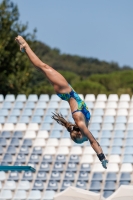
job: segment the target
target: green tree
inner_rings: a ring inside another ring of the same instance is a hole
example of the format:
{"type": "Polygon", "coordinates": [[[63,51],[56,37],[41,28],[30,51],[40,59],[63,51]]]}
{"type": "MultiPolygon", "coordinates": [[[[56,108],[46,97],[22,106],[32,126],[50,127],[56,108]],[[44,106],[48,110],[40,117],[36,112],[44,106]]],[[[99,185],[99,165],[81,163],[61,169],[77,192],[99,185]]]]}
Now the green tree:
{"type": "Polygon", "coordinates": [[[19,53],[19,48],[14,40],[17,35],[21,35],[25,38],[30,41],[33,40],[35,31],[34,32],[33,34],[26,34],[25,32],[27,28],[27,25],[20,24],[18,20],[19,16],[18,7],[12,2],[8,0],[3,0],[1,4],[0,5],[0,83],[1,87],[0,88],[0,93],[4,94],[11,93],[16,94],[20,93],[24,93],[27,86],[27,82],[31,79],[31,74],[29,66],[29,62],[26,57],[26,55],[21,56],[23,55],[20,51],[19,53]]]}
{"type": "Polygon", "coordinates": [[[82,81],[76,82],[73,86],[76,91],[77,92],[84,95],[89,94],[94,94],[96,95],[102,93],[100,94],[105,93],[106,93],[106,88],[102,85],[99,83],[95,81],[96,82],[88,80],[84,80],[82,81]]]}
{"type": "Polygon", "coordinates": [[[91,75],[88,79],[92,82],[98,83],[102,86],[104,86],[106,90],[105,93],[108,94],[115,93],[119,95],[123,94],[121,93],[126,93],[132,95],[133,91],[133,70],[122,70],[122,71],[110,73],[108,74],[101,74],[91,75]]]}

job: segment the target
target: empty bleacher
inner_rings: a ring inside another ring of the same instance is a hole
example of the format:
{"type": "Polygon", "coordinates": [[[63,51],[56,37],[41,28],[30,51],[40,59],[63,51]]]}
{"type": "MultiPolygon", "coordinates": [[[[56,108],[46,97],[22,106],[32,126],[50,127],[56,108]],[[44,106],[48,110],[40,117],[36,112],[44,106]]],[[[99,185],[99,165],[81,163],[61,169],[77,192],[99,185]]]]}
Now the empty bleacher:
{"type": "Polygon", "coordinates": [[[108,97],[104,94],[99,94],[97,97],[92,94],[88,94],[84,97],[80,95],[85,101],[88,106],[91,113],[91,119],[88,128],[100,144],[109,162],[107,170],[104,169],[98,159],[96,154],[88,141],[82,144],[77,144],[73,142],[65,128],[58,124],[51,118],[52,112],[57,112],[62,113],[67,120],[73,121],[68,103],[62,100],[55,94],[50,97],[48,94],[43,94],[38,97],[36,94],[31,94],[27,97],[23,94],[17,95],[9,94],[4,97],[1,93],[0,98],[0,165],[28,165],[36,168],[36,172],[6,172],[0,171],[0,200],[3,199],[17,200],[24,199],[45,200],[50,199],[52,200],[55,193],[62,191],[70,185],[96,192],[101,192],[104,197],[108,197],[110,195],[122,184],[133,184],[133,98],[126,94],[122,94],[119,98],[116,94],[109,95],[108,97]]]}

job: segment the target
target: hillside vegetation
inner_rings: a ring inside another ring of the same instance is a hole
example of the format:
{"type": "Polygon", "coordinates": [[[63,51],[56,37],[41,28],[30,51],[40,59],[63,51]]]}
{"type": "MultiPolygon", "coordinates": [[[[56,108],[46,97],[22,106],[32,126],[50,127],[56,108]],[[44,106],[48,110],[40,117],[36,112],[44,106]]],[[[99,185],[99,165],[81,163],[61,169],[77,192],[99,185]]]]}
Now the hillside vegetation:
{"type": "Polygon", "coordinates": [[[95,58],[91,58],[76,56],[78,55],[73,56],[68,54],[61,54],[58,48],[53,49],[48,46],[40,41],[36,41],[36,30],[33,30],[33,33],[27,33],[27,25],[24,25],[19,22],[19,11],[17,6],[12,2],[8,0],[3,0],[0,6],[0,87],[0,93],[5,95],[8,94],[24,94],[28,95],[34,93],[39,95],[42,93],[46,93],[50,94],[54,93],[53,89],[46,77],[31,64],[26,55],[20,52],[19,48],[14,39],[18,34],[23,36],[28,42],[33,50],[41,60],[48,64],[61,73],[78,93],[86,94],[93,93],[96,95],[100,93],[104,93],[108,95],[112,93],[120,94],[125,93],[132,95],[133,93],[133,72],[132,68],[128,66],[120,67],[117,63],[113,62],[110,63],[105,61],[101,61],[95,58]]]}

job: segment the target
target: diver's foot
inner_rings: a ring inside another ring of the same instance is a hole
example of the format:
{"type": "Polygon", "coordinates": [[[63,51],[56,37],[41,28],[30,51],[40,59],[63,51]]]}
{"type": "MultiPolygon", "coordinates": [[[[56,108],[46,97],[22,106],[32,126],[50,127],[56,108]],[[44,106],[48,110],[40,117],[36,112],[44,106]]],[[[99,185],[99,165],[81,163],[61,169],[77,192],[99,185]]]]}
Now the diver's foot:
{"type": "Polygon", "coordinates": [[[19,44],[20,48],[21,53],[22,52],[26,52],[25,51],[27,45],[27,42],[24,40],[22,36],[17,36],[15,39],[15,41],[19,44]]]}

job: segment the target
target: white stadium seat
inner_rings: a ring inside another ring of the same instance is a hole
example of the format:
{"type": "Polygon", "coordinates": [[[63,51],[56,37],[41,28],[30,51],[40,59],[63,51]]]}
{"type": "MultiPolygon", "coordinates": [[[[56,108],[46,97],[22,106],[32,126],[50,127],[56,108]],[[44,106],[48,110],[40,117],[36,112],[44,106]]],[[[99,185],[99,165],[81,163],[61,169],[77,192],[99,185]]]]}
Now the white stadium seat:
{"type": "Polygon", "coordinates": [[[2,190],[0,193],[0,199],[3,200],[11,200],[12,198],[12,194],[11,190],[2,190]]]}
{"type": "Polygon", "coordinates": [[[17,187],[18,190],[29,190],[30,189],[30,185],[29,181],[20,181],[17,187]]]}
{"type": "Polygon", "coordinates": [[[133,109],[130,109],[129,112],[129,116],[133,116],[133,109]]]}
{"type": "Polygon", "coordinates": [[[0,181],[4,181],[6,179],[6,175],[4,171],[0,171],[0,181]]]}
{"type": "Polygon", "coordinates": [[[5,97],[5,101],[14,102],[15,100],[15,96],[12,94],[7,94],[5,97]]]}
{"type": "Polygon", "coordinates": [[[37,136],[38,140],[39,138],[42,139],[40,138],[44,139],[46,139],[50,136],[49,135],[48,131],[44,130],[40,131],[42,130],[38,131],[37,136]]]}
{"type": "Polygon", "coordinates": [[[94,159],[93,161],[93,156],[91,155],[83,155],[81,159],[81,163],[93,163],[94,159]]]}
{"type": "Polygon", "coordinates": [[[96,163],[98,164],[94,164],[93,167],[92,172],[104,172],[105,170],[106,169],[102,167],[101,163],[96,163]]]}
{"type": "Polygon", "coordinates": [[[126,102],[130,101],[130,95],[128,94],[121,94],[120,97],[120,101],[128,101],[126,102]]]}
{"type": "Polygon", "coordinates": [[[120,116],[127,116],[128,114],[128,113],[127,109],[118,109],[117,111],[117,115],[120,116]]]}
{"type": "Polygon", "coordinates": [[[78,146],[74,147],[72,147],[70,151],[70,154],[73,155],[81,155],[82,153],[82,148],[78,146]]]}
{"type": "Polygon", "coordinates": [[[108,163],[107,168],[107,172],[117,172],[115,173],[119,172],[119,167],[117,163],[108,163]]]}
{"type": "Polygon", "coordinates": [[[106,109],[113,109],[111,108],[116,109],[117,109],[117,102],[107,102],[106,109]]]}
{"type": "Polygon", "coordinates": [[[133,123],[133,116],[130,116],[128,119],[127,123],[133,123]]]}
{"type": "Polygon", "coordinates": [[[69,153],[69,148],[67,147],[60,147],[58,148],[56,153],[58,154],[56,155],[68,155],[69,153]]]}
{"type": "Polygon", "coordinates": [[[35,131],[26,131],[24,138],[35,139],[36,138],[36,134],[35,131]]]}
{"type": "Polygon", "coordinates": [[[130,109],[133,109],[133,102],[132,100],[129,106],[130,109]]]}
{"type": "Polygon", "coordinates": [[[102,125],[102,130],[107,130],[112,131],[113,129],[113,125],[110,123],[106,123],[102,125]]]}
{"type": "Polygon", "coordinates": [[[3,189],[6,189],[9,190],[7,189],[11,190],[15,190],[16,188],[16,182],[14,181],[6,181],[6,182],[3,189]]]}
{"type": "Polygon", "coordinates": [[[40,101],[48,102],[49,100],[49,95],[47,94],[41,94],[39,98],[39,102],[40,101]]]}
{"type": "Polygon", "coordinates": [[[126,128],[125,124],[121,123],[117,123],[119,124],[115,124],[114,129],[115,130],[123,130],[123,132],[126,128]]]}
{"type": "Polygon", "coordinates": [[[95,95],[93,94],[87,94],[85,97],[85,101],[89,101],[94,102],[95,100],[95,95]]]}
{"type": "Polygon", "coordinates": [[[29,95],[27,100],[29,101],[36,102],[38,101],[38,96],[35,94],[31,94],[29,95]]]}
{"type": "Polygon", "coordinates": [[[132,173],[133,169],[133,168],[132,164],[128,163],[123,163],[121,166],[120,172],[127,172],[132,173]]]}
{"type": "Polygon", "coordinates": [[[64,138],[60,140],[59,146],[63,146],[66,147],[64,146],[70,147],[72,144],[72,140],[68,138],[64,138]]]}
{"type": "Polygon", "coordinates": [[[14,124],[12,123],[5,123],[3,127],[3,131],[14,131],[14,124]]]}
{"type": "Polygon", "coordinates": [[[45,147],[44,151],[43,152],[44,155],[48,154],[49,155],[55,155],[56,153],[56,148],[54,147],[45,147]]]}
{"type": "Polygon", "coordinates": [[[70,107],[67,101],[61,101],[60,106],[60,108],[63,108],[70,109],[70,107]]]}
{"type": "Polygon", "coordinates": [[[53,108],[57,109],[59,105],[58,102],[54,101],[50,101],[52,102],[49,102],[48,106],[49,108],[53,108]]]}
{"type": "Polygon", "coordinates": [[[98,94],[97,97],[96,101],[105,101],[103,102],[107,101],[107,97],[106,94],[98,94]]]}
{"type": "Polygon", "coordinates": [[[40,200],[41,198],[41,192],[38,190],[31,190],[28,196],[28,199],[26,200],[32,200],[30,199],[35,200],[40,200]]]}
{"type": "Polygon", "coordinates": [[[52,94],[50,100],[51,101],[53,101],[60,102],[61,100],[56,94],[52,94]]]}
{"type": "Polygon", "coordinates": [[[115,116],[116,114],[116,110],[114,109],[106,109],[105,112],[105,116],[115,116]]]}
{"type": "Polygon", "coordinates": [[[14,200],[20,200],[20,196],[21,198],[21,200],[25,200],[27,196],[26,191],[24,190],[17,190],[14,195],[14,200]]]}
{"type": "Polygon", "coordinates": [[[83,151],[83,154],[87,155],[85,154],[95,155],[95,152],[92,147],[85,147],[83,151]]]}
{"type": "Polygon", "coordinates": [[[109,163],[115,163],[119,164],[121,161],[121,159],[119,155],[110,155],[109,158],[109,163]]]}
{"type": "Polygon", "coordinates": [[[25,94],[20,94],[18,95],[17,96],[16,101],[25,102],[26,102],[27,99],[25,94]]]}
{"type": "Polygon", "coordinates": [[[28,126],[27,130],[38,131],[39,129],[39,127],[37,123],[30,123],[28,126]]]}
{"type": "Polygon", "coordinates": [[[105,102],[96,102],[95,104],[95,108],[103,108],[103,110],[106,106],[105,102]]]}
{"type": "Polygon", "coordinates": [[[15,131],[26,131],[27,127],[25,123],[17,123],[15,127],[15,131]]]}
{"type": "Polygon", "coordinates": [[[124,101],[118,103],[118,109],[125,108],[123,109],[128,109],[129,107],[129,103],[127,102],[122,102],[124,101]]]}
{"type": "Polygon", "coordinates": [[[46,145],[45,140],[41,138],[42,139],[38,138],[34,141],[34,146],[44,147],[46,145]]]}
{"type": "Polygon", "coordinates": [[[108,102],[112,101],[113,103],[113,101],[117,102],[119,99],[117,94],[110,94],[108,98],[108,102]]]}
{"type": "Polygon", "coordinates": [[[47,140],[47,142],[46,146],[51,146],[56,147],[60,144],[59,143],[58,139],[54,138],[51,138],[47,140]]]}

